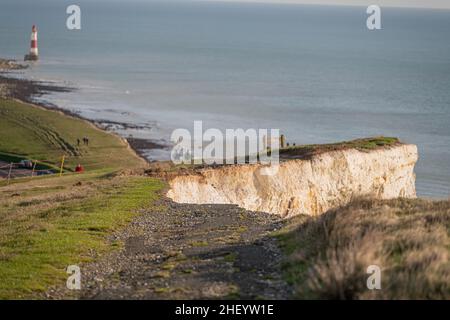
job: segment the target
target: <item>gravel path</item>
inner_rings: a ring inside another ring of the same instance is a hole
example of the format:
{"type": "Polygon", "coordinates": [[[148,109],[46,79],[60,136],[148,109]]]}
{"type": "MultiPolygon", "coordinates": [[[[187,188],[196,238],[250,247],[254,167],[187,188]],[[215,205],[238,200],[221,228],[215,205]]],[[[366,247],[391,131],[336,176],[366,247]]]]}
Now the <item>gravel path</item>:
{"type": "Polygon", "coordinates": [[[165,198],[153,208],[146,211],[125,230],[115,237],[126,244],[124,250],[111,254],[97,262],[82,267],[82,290],[79,298],[88,299],[209,299],[232,298],[241,299],[289,299],[290,289],[281,278],[280,264],[281,254],[273,237],[268,237],[268,233],[280,228],[283,223],[272,215],[250,212],[232,205],[197,205],[177,204],[165,198]]]}

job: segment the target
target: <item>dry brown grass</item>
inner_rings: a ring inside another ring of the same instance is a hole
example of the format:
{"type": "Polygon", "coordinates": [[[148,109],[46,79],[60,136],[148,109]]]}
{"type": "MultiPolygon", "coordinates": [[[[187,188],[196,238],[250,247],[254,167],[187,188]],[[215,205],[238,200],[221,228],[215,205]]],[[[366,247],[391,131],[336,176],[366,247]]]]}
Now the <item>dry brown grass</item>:
{"type": "Polygon", "coordinates": [[[345,299],[450,299],[450,264],[449,260],[450,240],[450,201],[435,201],[399,199],[389,201],[359,200],[346,207],[331,211],[317,218],[309,218],[294,230],[280,236],[281,240],[289,254],[289,260],[286,265],[286,272],[290,281],[296,285],[298,298],[345,299]],[[368,290],[366,284],[369,275],[365,272],[369,265],[379,265],[382,271],[381,278],[382,290],[368,290]]]}

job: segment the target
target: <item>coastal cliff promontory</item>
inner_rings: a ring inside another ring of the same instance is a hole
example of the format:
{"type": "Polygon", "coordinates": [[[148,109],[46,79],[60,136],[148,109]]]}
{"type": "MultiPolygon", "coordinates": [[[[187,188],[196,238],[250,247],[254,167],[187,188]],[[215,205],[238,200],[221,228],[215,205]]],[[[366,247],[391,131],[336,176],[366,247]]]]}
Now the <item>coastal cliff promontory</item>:
{"type": "Polygon", "coordinates": [[[261,211],[288,217],[300,214],[319,215],[330,209],[345,205],[355,198],[362,197],[369,197],[377,199],[416,198],[414,168],[418,158],[418,151],[415,145],[396,143],[395,144],[367,150],[352,148],[335,149],[311,155],[305,158],[292,158],[281,161],[276,175],[263,175],[264,165],[254,164],[226,166],[198,170],[194,173],[176,176],[169,181],[170,187],[167,196],[178,203],[212,204],[235,204],[248,210],[261,211]]]}

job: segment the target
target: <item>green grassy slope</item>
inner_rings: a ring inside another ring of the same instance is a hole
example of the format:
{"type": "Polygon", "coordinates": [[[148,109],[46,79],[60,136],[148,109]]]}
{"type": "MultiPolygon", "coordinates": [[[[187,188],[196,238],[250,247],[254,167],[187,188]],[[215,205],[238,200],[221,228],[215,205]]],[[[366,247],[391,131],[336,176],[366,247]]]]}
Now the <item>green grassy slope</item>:
{"type": "Polygon", "coordinates": [[[134,153],[127,151],[128,145],[118,137],[99,130],[87,122],[76,118],[66,116],[58,112],[35,107],[20,102],[0,98],[0,160],[7,159],[9,155],[16,155],[33,160],[37,160],[59,166],[62,156],[66,155],[65,168],[72,171],[79,162],[88,170],[135,167],[144,164],[134,153]],[[81,140],[86,135],[90,140],[90,146],[77,145],[77,137],[81,140]]]}
{"type": "Polygon", "coordinates": [[[95,252],[96,256],[120,246],[121,244],[107,242],[107,236],[130,222],[140,209],[150,205],[159,195],[158,191],[163,187],[162,182],[144,177],[119,177],[111,178],[97,174],[90,174],[83,176],[69,176],[61,178],[48,178],[41,180],[35,180],[25,184],[17,184],[0,189],[0,299],[12,299],[34,297],[52,285],[58,284],[63,285],[67,277],[65,270],[69,265],[79,265],[92,259],[88,252],[95,252]]]}

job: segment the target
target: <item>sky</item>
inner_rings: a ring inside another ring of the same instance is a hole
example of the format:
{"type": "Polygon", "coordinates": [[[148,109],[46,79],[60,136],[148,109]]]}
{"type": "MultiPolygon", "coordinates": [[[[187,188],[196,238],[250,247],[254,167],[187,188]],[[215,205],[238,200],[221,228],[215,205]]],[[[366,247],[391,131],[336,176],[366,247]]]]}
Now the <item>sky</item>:
{"type": "Polygon", "coordinates": [[[441,8],[450,9],[450,0],[208,0],[211,1],[222,1],[245,2],[256,2],[279,3],[289,3],[312,4],[321,4],[344,5],[359,5],[363,6],[376,5],[382,6],[407,7],[437,8],[441,8]]]}

